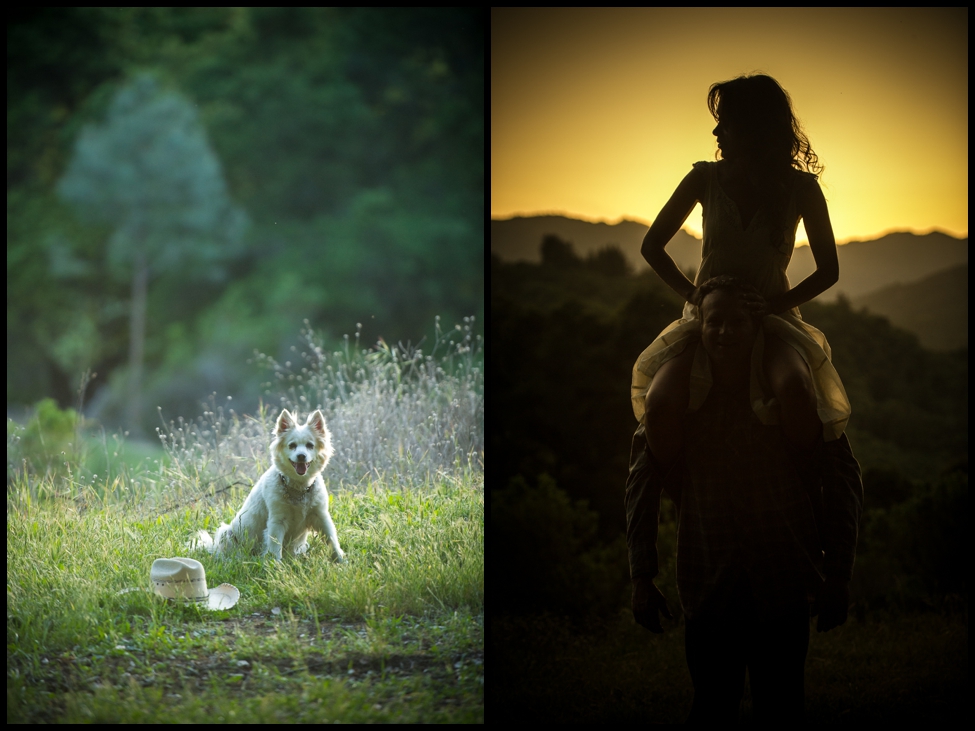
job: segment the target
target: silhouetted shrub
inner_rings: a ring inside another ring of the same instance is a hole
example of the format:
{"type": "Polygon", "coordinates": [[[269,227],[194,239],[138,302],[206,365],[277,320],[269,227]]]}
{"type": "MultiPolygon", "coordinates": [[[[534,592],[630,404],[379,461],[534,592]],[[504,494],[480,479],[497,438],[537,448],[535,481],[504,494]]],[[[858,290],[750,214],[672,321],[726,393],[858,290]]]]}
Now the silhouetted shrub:
{"type": "Polygon", "coordinates": [[[504,612],[522,613],[546,610],[567,615],[604,614],[618,611],[628,584],[628,572],[625,539],[622,535],[608,545],[597,542],[598,514],[588,509],[587,501],[572,501],[550,476],[542,474],[536,487],[530,486],[520,475],[512,479],[506,488],[491,492],[492,555],[500,565],[505,587],[498,605],[504,612]]]}
{"type": "Polygon", "coordinates": [[[894,505],[909,500],[915,489],[914,484],[899,471],[887,468],[873,468],[865,471],[863,475],[864,492],[868,497],[868,504],[870,508],[889,508],[894,505]]]}
{"type": "Polygon", "coordinates": [[[865,602],[868,607],[906,610],[939,607],[947,597],[961,598],[967,603],[968,544],[967,537],[967,504],[968,482],[967,471],[956,470],[944,474],[932,483],[917,485],[909,499],[890,507],[869,510],[865,515],[853,585],[854,600],[865,602]]]}
{"type": "Polygon", "coordinates": [[[631,268],[625,256],[618,246],[613,243],[589,255],[586,260],[586,265],[591,269],[610,277],[625,277],[631,273],[631,268]]]}
{"type": "Polygon", "coordinates": [[[557,236],[549,233],[543,237],[541,248],[542,264],[562,268],[569,268],[581,266],[582,261],[575,252],[571,243],[564,241],[557,236]]]}

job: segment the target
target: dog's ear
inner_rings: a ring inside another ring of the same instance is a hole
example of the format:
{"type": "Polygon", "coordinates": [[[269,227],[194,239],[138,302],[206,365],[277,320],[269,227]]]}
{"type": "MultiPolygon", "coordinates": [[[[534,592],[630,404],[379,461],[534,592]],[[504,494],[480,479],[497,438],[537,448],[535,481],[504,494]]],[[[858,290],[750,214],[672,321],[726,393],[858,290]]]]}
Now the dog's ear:
{"type": "Polygon", "coordinates": [[[287,409],[283,409],[276,422],[275,434],[280,434],[296,426],[296,419],[287,409]]]}
{"type": "Polygon", "coordinates": [[[316,439],[320,444],[320,448],[324,456],[324,463],[326,466],[333,455],[332,436],[326,426],[324,417],[320,410],[317,410],[307,417],[306,426],[310,426],[316,434],[316,439]]]}
{"type": "Polygon", "coordinates": [[[327,431],[324,417],[320,410],[317,410],[309,415],[305,423],[306,426],[311,425],[314,430],[324,435],[327,431]]]}

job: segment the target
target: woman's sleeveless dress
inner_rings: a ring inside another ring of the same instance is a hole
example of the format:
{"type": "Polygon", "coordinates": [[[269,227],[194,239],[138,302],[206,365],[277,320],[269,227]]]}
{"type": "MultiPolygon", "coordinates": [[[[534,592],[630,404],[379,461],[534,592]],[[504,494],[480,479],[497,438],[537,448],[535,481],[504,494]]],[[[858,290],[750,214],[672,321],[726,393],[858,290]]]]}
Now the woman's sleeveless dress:
{"type": "MultiPolygon", "coordinates": [[[[792,186],[786,213],[787,224],[779,251],[770,244],[768,216],[763,207],[759,209],[746,227],[742,228],[738,207],[723,190],[717,176],[717,162],[697,162],[694,167],[705,166],[708,180],[703,201],[703,259],[694,284],[700,284],[717,275],[734,275],[750,283],[767,298],[791,289],[786,273],[793,251],[798,220],[795,197],[796,184],[792,186]]],[[[785,313],[765,316],[753,349],[750,399],[753,410],[763,424],[778,425],[778,404],[768,384],[762,367],[765,334],[774,334],[796,349],[808,365],[816,393],[818,415],[823,424],[824,441],[837,440],[846,427],[851,409],[842,381],[831,363],[831,351],[823,333],[803,321],[797,307],[785,313]]],[[[655,373],[663,363],[700,342],[701,325],[698,307],[686,302],[681,318],[667,326],[638,358],[633,368],[631,392],[633,410],[638,422],[643,420],[646,395],[655,373]]],[[[689,409],[696,410],[703,404],[712,384],[709,360],[702,346],[696,349],[691,375],[689,409]]]]}

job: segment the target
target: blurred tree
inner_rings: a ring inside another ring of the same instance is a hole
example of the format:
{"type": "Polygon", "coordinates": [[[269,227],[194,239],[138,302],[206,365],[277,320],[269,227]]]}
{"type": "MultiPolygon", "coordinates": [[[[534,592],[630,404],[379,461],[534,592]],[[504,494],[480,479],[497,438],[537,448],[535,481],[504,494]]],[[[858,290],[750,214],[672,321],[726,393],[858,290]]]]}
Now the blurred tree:
{"type": "Polygon", "coordinates": [[[572,243],[564,241],[554,234],[546,234],[543,238],[541,245],[541,252],[542,264],[562,268],[572,268],[581,264],[581,260],[574,250],[572,243]]]}
{"type": "Polygon", "coordinates": [[[246,251],[227,264],[226,286],[188,286],[187,281],[217,269],[193,264],[164,272],[148,255],[150,282],[146,307],[142,400],[172,397],[178,387],[192,409],[208,391],[249,388],[254,374],[245,361],[254,348],[283,355],[306,317],[335,344],[359,321],[364,343],[431,337],[435,314],[450,323],[473,313],[483,323],[484,73],[485,12],[477,8],[128,8],[23,8],[13,11],[8,31],[8,400],[23,405],[53,394],[61,406],[71,404],[79,375],[88,367],[101,373],[91,413],[113,422],[126,398],[113,383],[127,382],[131,270],[115,280],[106,243],[117,224],[84,225],[55,199],[54,183],[64,174],[82,124],[105,119],[114,94],[132,69],[152,69],[192,99],[232,196],[251,218],[246,251]]]}
{"type": "Polygon", "coordinates": [[[591,269],[612,277],[625,277],[631,273],[631,268],[618,244],[610,244],[587,256],[586,265],[591,269]]]}
{"type": "Polygon", "coordinates": [[[137,430],[139,421],[147,289],[150,271],[164,271],[191,264],[208,279],[223,279],[222,263],[238,252],[247,224],[246,214],[229,200],[219,161],[209,145],[193,103],[173,91],[162,91],[153,76],[142,74],[120,89],[112,101],[104,124],[85,125],[77,141],[70,165],[58,185],[59,196],[76,207],[83,218],[113,225],[116,229],[109,242],[108,259],[112,266],[127,271],[131,266],[132,298],[130,315],[129,380],[126,420],[130,429],[137,430]]]}

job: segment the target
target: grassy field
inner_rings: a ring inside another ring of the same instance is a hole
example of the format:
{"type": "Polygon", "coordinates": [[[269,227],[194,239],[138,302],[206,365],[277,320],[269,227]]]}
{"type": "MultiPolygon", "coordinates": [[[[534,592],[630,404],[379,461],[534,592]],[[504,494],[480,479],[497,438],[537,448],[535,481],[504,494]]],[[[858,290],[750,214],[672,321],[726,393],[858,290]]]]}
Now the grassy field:
{"type": "Polygon", "coordinates": [[[211,401],[196,419],[163,422],[158,445],[111,435],[49,399],[37,405],[24,425],[8,419],[7,510],[7,722],[483,722],[484,631],[483,594],[483,385],[478,343],[469,319],[436,342],[431,353],[386,346],[326,355],[310,331],[302,369],[261,357],[273,376],[266,394],[279,404],[244,417],[211,401]],[[336,564],[326,540],[313,535],[308,553],[279,563],[265,557],[241,555],[218,558],[185,547],[196,531],[228,523],[269,461],[269,435],[280,407],[306,414],[312,407],[324,410],[337,450],[323,476],[331,496],[330,508],[348,563],[336,564]],[[230,582],[240,590],[240,601],[230,610],[212,612],[128,588],[147,588],[154,558],[192,556],[205,564],[208,587],[230,582]]]}
{"type": "Polygon", "coordinates": [[[379,485],[334,495],[332,513],[348,555],[347,565],[333,564],[326,541],[316,538],[308,555],[278,564],[267,558],[219,560],[186,551],[182,543],[200,523],[194,509],[157,517],[129,514],[119,508],[88,509],[68,500],[39,501],[24,494],[8,502],[7,535],[7,722],[98,721],[346,721],[461,722],[483,720],[483,482],[445,480],[424,490],[401,491],[379,485]],[[141,591],[117,595],[122,588],[147,586],[153,558],[194,554],[206,565],[209,586],[228,581],[241,589],[241,600],[233,609],[217,613],[172,603],[141,591]]]}
{"type": "MultiPolygon", "coordinates": [[[[694,692],[685,661],[683,622],[664,622],[665,633],[657,636],[636,625],[627,610],[617,620],[579,628],[563,619],[550,616],[491,618],[491,644],[499,672],[498,706],[524,722],[682,724],[690,710],[694,692]]],[[[956,721],[967,704],[969,694],[967,669],[968,645],[967,616],[944,617],[933,613],[856,622],[854,618],[832,632],[817,634],[813,620],[806,670],[806,716],[810,726],[883,722],[934,725],[956,721]]],[[[747,684],[740,721],[747,726],[751,719],[751,704],[747,684]]]]}

